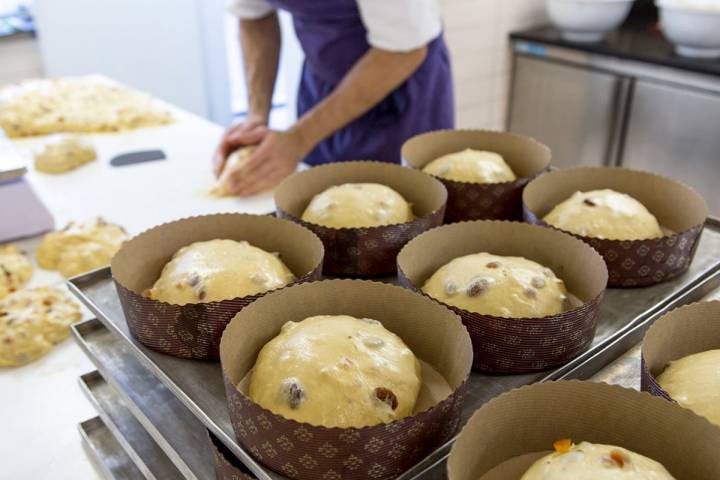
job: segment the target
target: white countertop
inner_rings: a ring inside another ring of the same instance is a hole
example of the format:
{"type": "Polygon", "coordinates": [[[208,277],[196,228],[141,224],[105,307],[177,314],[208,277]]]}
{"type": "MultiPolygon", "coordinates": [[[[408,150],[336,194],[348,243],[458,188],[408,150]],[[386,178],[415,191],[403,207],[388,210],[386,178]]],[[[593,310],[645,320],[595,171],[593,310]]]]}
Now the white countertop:
{"type": "MultiPolygon", "coordinates": [[[[30,171],[27,177],[54,216],[58,229],[70,220],[82,220],[99,215],[126,228],[132,235],[161,223],[183,217],[209,213],[235,211],[266,214],[274,209],[271,193],[267,193],[251,199],[217,199],[206,194],[214,182],[211,172],[210,158],[223,129],[199,117],[173,108],[177,122],[169,126],[112,134],[89,135],[98,152],[99,160],[65,175],[47,175],[30,171]],[[107,163],[114,155],[158,147],[167,154],[167,160],[122,167],[112,167],[107,163]]],[[[83,450],[77,424],[97,414],[78,387],[78,376],[95,369],[72,339],[68,339],[39,361],[18,369],[0,369],[0,407],[2,478],[44,480],[100,478],[83,450]]],[[[30,286],[60,283],[63,279],[56,273],[36,269],[30,286]]],[[[29,153],[43,142],[42,138],[14,141],[20,152],[29,153]]],[[[17,242],[20,247],[34,254],[39,238],[17,242]]]]}

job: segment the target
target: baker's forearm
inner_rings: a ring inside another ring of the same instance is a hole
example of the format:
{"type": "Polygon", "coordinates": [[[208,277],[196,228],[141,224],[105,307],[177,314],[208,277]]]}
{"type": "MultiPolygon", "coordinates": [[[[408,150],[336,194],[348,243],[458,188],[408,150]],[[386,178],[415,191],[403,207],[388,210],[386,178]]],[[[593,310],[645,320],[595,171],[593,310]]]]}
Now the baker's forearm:
{"type": "Polygon", "coordinates": [[[338,86],[329,96],[300,118],[291,129],[301,140],[308,152],[322,140],[368,111],[404,82],[423,62],[427,54],[427,46],[412,51],[400,53],[371,48],[354,66],[347,74],[338,86]]]}
{"type": "Polygon", "coordinates": [[[281,39],[279,24],[276,12],[259,19],[247,20],[240,20],[240,38],[248,96],[248,118],[263,123],[267,123],[270,111],[274,86],[277,74],[281,39]]]}

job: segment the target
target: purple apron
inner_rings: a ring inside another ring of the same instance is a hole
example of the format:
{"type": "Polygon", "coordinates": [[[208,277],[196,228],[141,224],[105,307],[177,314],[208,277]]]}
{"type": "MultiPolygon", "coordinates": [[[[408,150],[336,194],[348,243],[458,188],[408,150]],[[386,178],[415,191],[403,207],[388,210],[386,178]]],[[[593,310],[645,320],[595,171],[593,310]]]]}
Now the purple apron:
{"type": "MultiPolygon", "coordinates": [[[[369,159],[400,163],[400,147],[409,137],[432,130],[454,127],[454,114],[452,79],[448,53],[442,34],[429,44],[427,57],[424,62],[410,78],[369,111],[319,144],[303,161],[311,165],[337,161],[369,159]]],[[[299,117],[329,95],[355,63],[370,47],[366,39],[367,32],[362,22],[356,0],[269,0],[275,7],[288,11],[293,17],[295,30],[305,54],[305,60],[298,95],[297,113],[299,117]]]]}

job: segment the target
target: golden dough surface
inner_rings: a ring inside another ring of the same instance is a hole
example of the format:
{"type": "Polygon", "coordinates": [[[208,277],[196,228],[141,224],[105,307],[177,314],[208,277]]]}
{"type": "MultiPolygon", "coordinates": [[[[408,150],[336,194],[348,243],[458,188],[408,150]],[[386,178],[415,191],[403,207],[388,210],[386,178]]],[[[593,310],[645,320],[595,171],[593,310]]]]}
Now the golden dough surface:
{"type": "Polygon", "coordinates": [[[81,137],[72,135],[60,136],[47,143],[42,151],[35,155],[34,162],[36,170],[44,173],[53,174],[61,174],[75,169],[83,165],[96,159],[97,155],[94,146],[81,137]]]}
{"type": "Polygon", "coordinates": [[[0,299],[17,290],[28,282],[32,275],[33,268],[30,260],[15,246],[10,244],[0,245],[0,299]]]}
{"type": "Polygon", "coordinates": [[[69,326],[81,320],[81,314],[78,305],[67,296],[65,292],[53,287],[41,287],[39,288],[19,290],[0,301],[0,367],[12,367],[24,365],[41,357],[50,351],[53,345],[60,342],[69,336],[70,332],[69,326]]]}
{"type": "Polygon", "coordinates": [[[130,89],[102,78],[87,76],[31,80],[0,90],[0,126],[10,138],[66,132],[71,133],[109,132],[167,124],[172,121],[171,115],[150,96],[130,89]]]}
{"type": "Polygon", "coordinates": [[[668,367],[658,376],[657,380],[661,387],[675,400],[681,405],[708,419],[713,423],[720,426],[720,349],[716,349],[690,355],[669,363],[668,367]]]}
{"type": "Polygon", "coordinates": [[[248,396],[258,404],[281,416],[302,422],[329,427],[360,427],[390,422],[412,414],[422,384],[420,364],[413,353],[398,336],[387,330],[377,320],[356,318],[344,315],[329,316],[321,315],[308,318],[300,322],[287,322],[282,328],[280,334],[265,345],[260,352],[251,375],[248,396]]]}
{"type": "Polygon", "coordinates": [[[184,247],[177,251],[163,269],[160,276],[151,289],[146,292],[149,298],[178,305],[225,300],[257,294],[283,286],[295,280],[294,275],[278,257],[246,242],[226,239],[217,239],[209,241],[196,242],[184,247]]]}
{"type": "Polygon", "coordinates": [[[560,313],[566,310],[567,292],[563,281],[557,277],[552,270],[530,260],[520,257],[498,256],[483,252],[456,258],[440,268],[424,283],[422,290],[426,294],[444,303],[472,312],[508,318],[526,318],[541,317],[560,313]]]}
{"type": "Polygon", "coordinates": [[[470,148],[442,156],[434,160],[424,167],[423,171],[429,174],[450,180],[471,183],[498,183],[514,181],[517,177],[501,155],[495,152],[476,150],[470,148]]]}
{"type": "Polygon", "coordinates": [[[373,183],[349,183],[331,187],[321,193],[314,196],[302,215],[302,220],[311,223],[333,228],[359,228],[406,223],[414,219],[411,206],[398,192],[384,185],[373,183]]]}
{"type": "Polygon", "coordinates": [[[63,229],[45,235],[36,252],[36,257],[40,267],[49,270],[57,270],[66,277],[72,276],[107,265],[127,237],[126,231],[119,226],[99,218],[92,221],[82,222],[71,222],[63,229]]]}
{"type": "Polygon", "coordinates": [[[231,175],[245,164],[256,147],[245,147],[234,151],[227,158],[223,169],[215,185],[210,193],[213,195],[220,197],[233,195],[230,192],[230,183],[229,183],[231,175]]]}
{"type": "Polygon", "coordinates": [[[657,220],[641,203],[629,195],[608,189],[584,192],[576,192],[569,198],[554,207],[543,219],[547,224],[578,235],[603,239],[628,240],[636,240],[656,238],[664,235],[657,220]]]}

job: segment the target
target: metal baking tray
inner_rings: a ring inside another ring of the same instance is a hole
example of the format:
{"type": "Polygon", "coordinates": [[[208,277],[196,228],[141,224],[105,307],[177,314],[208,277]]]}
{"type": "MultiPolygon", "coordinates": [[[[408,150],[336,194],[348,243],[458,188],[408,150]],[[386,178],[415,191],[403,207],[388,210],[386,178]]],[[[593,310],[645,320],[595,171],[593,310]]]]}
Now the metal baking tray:
{"type": "Polygon", "coordinates": [[[82,437],[84,446],[89,456],[103,477],[108,480],[136,480],[144,477],[140,471],[103,422],[100,417],[95,417],[79,424],[79,430],[82,437]]]}
{"type": "MultiPolygon", "coordinates": [[[[720,257],[720,220],[711,217],[706,224],[694,261],[686,274],[679,278],[657,285],[640,289],[611,289],[607,291],[600,312],[600,317],[595,338],[589,350],[562,367],[542,372],[522,375],[489,375],[474,372],[471,376],[463,414],[463,422],[485,402],[503,392],[529,383],[567,378],[587,379],[604,366],[639,341],[637,327],[649,324],[668,309],[699,299],[710,290],[720,285],[720,257]]],[[[187,407],[214,434],[261,480],[280,479],[285,478],[261,466],[240,447],[235,438],[226,406],[223,382],[219,364],[175,358],[149,350],[135,340],[129,332],[108,267],[69,280],[69,287],[112,332],[125,341],[143,365],[154,373],[187,407]]],[[[398,478],[404,480],[419,478],[440,478],[441,464],[448,453],[453,439],[398,478]]]]}
{"type": "Polygon", "coordinates": [[[181,474],[139,422],[135,418],[122,401],[113,387],[109,385],[98,371],[93,371],[81,376],[79,381],[81,389],[88,399],[98,412],[101,419],[147,480],[171,480],[183,478],[181,474]]]}
{"type": "MultiPolygon", "coordinates": [[[[164,456],[176,468],[174,476],[160,478],[182,478],[204,480],[214,477],[214,466],[211,453],[207,446],[206,430],[202,423],[146,368],[141,365],[125,343],[120,340],[95,318],[71,326],[75,340],[100,372],[92,378],[81,377],[86,384],[96,386],[101,382],[107,382],[101,392],[114,395],[113,403],[126,405],[125,412],[131,414],[136,425],[146,431],[160,449],[159,454],[164,456]]],[[[122,420],[114,423],[119,427],[130,422],[122,420]]],[[[136,447],[134,440],[127,445],[130,451],[136,447]]],[[[133,440],[140,435],[132,435],[133,440]]]]}

